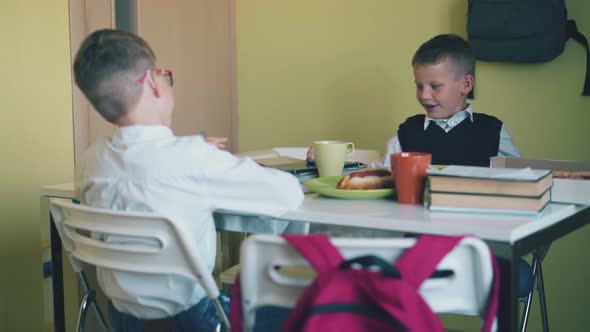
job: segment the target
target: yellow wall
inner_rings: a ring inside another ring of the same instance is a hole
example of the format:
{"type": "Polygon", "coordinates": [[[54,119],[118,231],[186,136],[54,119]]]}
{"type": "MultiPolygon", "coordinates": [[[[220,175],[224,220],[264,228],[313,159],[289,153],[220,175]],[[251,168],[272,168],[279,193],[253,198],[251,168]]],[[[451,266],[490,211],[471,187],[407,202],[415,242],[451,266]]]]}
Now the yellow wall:
{"type": "MultiPolygon", "coordinates": [[[[371,0],[237,1],[238,98],[240,151],[280,146],[309,146],[312,141],[320,139],[341,139],[355,142],[357,147],[384,150],[385,141],[394,135],[400,122],[409,116],[423,111],[416,101],[410,59],[417,47],[424,41],[439,33],[456,33],[466,37],[466,0],[433,0],[411,1],[371,0]]],[[[569,40],[563,55],[549,63],[517,65],[478,62],[475,110],[497,116],[504,121],[523,155],[527,157],[590,161],[588,125],[590,121],[590,97],[580,97],[586,60],[582,46],[569,40]]],[[[590,226],[556,242],[548,255],[545,268],[551,327],[557,331],[581,331],[590,326],[590,317],[587,313],[590,273],[585,257],[590,248],[586,240],[590,235],[590,226]]],[[[578,27],[590,38],[590,2],[583,0],[568,0],[569,15],[578,21],[578,27]]],[[[534,306],[531,331],[538,331],[538,307],[534,306]]]]}
{"type": "MultiPolygon", "coordinates": [[[[278,1],[237,1],[238,82],[239,138],[241,151],[283,145],[308,146],[315,139],[345,139],[355,141],[359,147],[384,150],[385,141],[394,135],[400,122],[409,116],[423,111],[416,101],[410,60],[414,52],[421,43],[438,33],[456,33],[466,37],[466,2],[462,0],[391,1],[387,0],[347,1],[326,0],[278,1]]],[[[527,157],[570,159],[590,161],[590,149],[585,147],[586,127],[590,120],[590,97],[581,97],[585,56],[582,46],[570,40],[563,55],[549,63],[521,65],[477,62],[477,98],[472,102],[476,111],[496,115],[505,122],[521,152],[527,157]],[[550,127],[554,135],[546,134],[550,127]]],[[[590,3],[583,0],[571,0],[567,2],[571,17],[577,19],[580,30],[590,36],[590,16],[590,3]]]]}
{"type": "Polygon", "coordinates": [[[0,55],[1,72],[0,87],[0,139],[1,173],[0,198],[2,215],[0,221],[0,331],[40,331],[44,329],[43,322],[41,252],[39,219],[40,213],[38,192],[41,185],[70,181],[73,176],[73,141],[69,43],[68,2],[64,0],[21,0],[17,1],[2,1],[0,7],[0,40],[2,44],[0,55]]]}

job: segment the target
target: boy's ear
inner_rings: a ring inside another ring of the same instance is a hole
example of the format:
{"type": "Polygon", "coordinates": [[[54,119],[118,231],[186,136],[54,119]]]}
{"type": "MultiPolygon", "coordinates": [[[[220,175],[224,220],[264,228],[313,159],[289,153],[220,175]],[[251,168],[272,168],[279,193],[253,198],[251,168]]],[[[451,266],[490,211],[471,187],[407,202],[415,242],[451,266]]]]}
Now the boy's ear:
{"type": "Polygon", "coordinates": [[[467,95],[470,93],[474,86],[474,79],[473,75],[469,74],[468,74],[464,76],[463,81],[463,85],[461,93],[466,96],[467,95]]]}

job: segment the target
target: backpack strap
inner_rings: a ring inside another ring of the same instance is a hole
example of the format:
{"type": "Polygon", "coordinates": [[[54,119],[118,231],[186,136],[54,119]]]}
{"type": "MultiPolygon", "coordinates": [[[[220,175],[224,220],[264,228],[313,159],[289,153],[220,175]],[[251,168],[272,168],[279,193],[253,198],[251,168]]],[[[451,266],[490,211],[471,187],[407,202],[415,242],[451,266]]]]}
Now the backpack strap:
{"type": "Polygon", "coordinates": [[[582,95],[586,96],[590,96],[590,49],[588,41],[584,35],[578,30],[575,20],[568,20],[566,29],[567,33],[567,38],[571,38],[582,44],[586,51],[586,70],[585,81],[583,89],[582,95]]]}
{"type": "MultiPolygon", "coordinates": [[[[458,245],[465,236],[444,236],[422,235],[417,240],[414,246],[410,248],[396,261],[395,265],[401,273],[403,279],[408,281],[418,289],[422,283],[434,273],[438,265],[443,258],[458,245]]],[[[488,300],[482,331],[488,332],[491,331],[498,309],[499,303],[499,295],[500,279],[499,268],[493,252],[489,251],[492,262],[493,272],[493,281],[488,300]]]]}
{"type": "Polygon", "coordinates": [[[395,265],[401,274],[403,279],[408,281],[417,288],[435,272],[436,268],[442,259],[461,241],[463,237],[455,236],[443,236],[421,235],[413,246],[405,251],[403,255],[398,258],[395,265]]]}
{"type": "Polygon", "coordinates": [[[485,315],[484,319],[484,323],[482,327],[482,331],[487,332],[493,331],[492,330],[499,306],[500,273],[499,266],[496,259],[494,255],[490,248],[490,256],[492,261],[493,273],[493,283],[488,297],[488,301],[485,315]]]}
{"type": "Polygon", "coordinates": [[[284,234],[283,237],[305,258],[318,273],[320,273],[337,268],[344,259],[338,249],[334,246],[326,235],[321,233],[315,233],[310,235],[292,235],[284,234]]]}
{"type": "Polygon", "coordinates": [[[244,331],[243,324],[243,314],[241,294],[241,285],[239,271],[233,284],[231,292],[230,309],[230,316],[229,318],[230,322],[231,330],[236,331],[244,331]]]}

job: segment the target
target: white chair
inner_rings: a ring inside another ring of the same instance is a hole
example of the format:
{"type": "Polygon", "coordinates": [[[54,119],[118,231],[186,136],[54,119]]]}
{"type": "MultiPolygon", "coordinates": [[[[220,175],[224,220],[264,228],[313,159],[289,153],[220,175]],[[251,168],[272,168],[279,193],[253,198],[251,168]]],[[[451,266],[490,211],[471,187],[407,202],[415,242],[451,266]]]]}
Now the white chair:
{"type": "MultiPolygon", "coordinates": [[[[245,330],[253,330],[257,309],[264,307],[292,308],[305,287],[311,282],[310,278],[280,272],[309,266],[304,258],[280,236],[254,235],[244,241],[241,252],[241,285],[244,326],[245,330]]],[[[435,313],[452,313],[484,317],[488,297],[493,281],[493,269],[490,258],[490,251],[484,242],[476,238],[466,238],[450,253],[442,260],[438,267],[439,270],[451,270],[455,273],[452,278],[428,279],[419,290],[435,313]]],[[[364,255],[373,254],[391,262],[395,261],[405,249],[411,247],[416,239],[406,238],[387,239],[331,238],[332,242],[347,259],[364,255]]]]}
{"type": "Polygon", "coordinates": [[[381,160],[381,155],[375,150],[368,150],[358,149],[346,157],[346,161],[353,161],[353,162],[357,161],[362,162],[368,166],[369,167],[371,167],[372,162],[381,160]]]}
{"type": "MultiPolygon", "coordinates": [[[[218,299],[220,294],[212,275],[204,263],[193,240],[188,236],[189,232],[184,225],[177,224],[169,219],[146,213],[136,213],[95,208],[73,203],[69,200],[55,198],[50,200],[50,211],[65,249],[75,270],[82,273],[82,262],[109,269],[124,271],[146,273],[168,273],[192,278],[204,288],[208,296],[213,302],[221,318],[222,324],[229,328],[229,322],[218,299]],[[93,233],[116,235],[135,240],[128,244],[110,243],[91,237],[93,233]]],[[[82,330],[86,311],[82,306],[78,323],[78,331],[82,330]]]]}

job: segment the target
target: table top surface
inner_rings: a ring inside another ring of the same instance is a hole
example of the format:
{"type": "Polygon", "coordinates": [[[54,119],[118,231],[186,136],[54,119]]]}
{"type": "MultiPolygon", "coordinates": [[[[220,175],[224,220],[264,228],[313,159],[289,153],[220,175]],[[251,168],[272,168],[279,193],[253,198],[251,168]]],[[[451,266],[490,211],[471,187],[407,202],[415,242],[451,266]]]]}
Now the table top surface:
{"type": "MultiPolygon", "coordinates": [[[[525,215],[466,213],[434,212],[423,206],[413,205],[404,205],[388,199],[362,200],[348,200],[323,197],[316,194],[307,195],[302,205],[298,208],[288,212],[275,219],[282,221],[304,222],[312,224],[316,223],[328,225],[345,226],[413,233],[423,233],[448,235],[457,234],[472,234],[488,240],[512,243],[562,221],[590,208],[586,205],[551,203],[538,215],[525,215]]],[[[67,183],[42,187],[39,192],[41,196],[53,197],[74,198],[73,183],[67,183]]],[[[221,214],[240,216],[244,214],[229,211],[220,211],[221,214]]]]}
{"type": "Polygon", "coordinates": [[[423,233],[447,235],[458,234],[469,234],[476,235],[484,239],[513,243],[518,240],[572,216],[590,207],[570,204],[551,203],[538,215],[525,215],[466,213],[434,212],[423,206],[399,204],[390,200],[345,200],[320,197],[307,198],[299,209],[288,212],[279,218],[285,220],[315,222],[345,226],[352,226],[412,233],[423,233]]]}
{"type": "Polygon", "coordinates": [[[75,199],[75,192],[73,183],[69,182],[71,183],[66,183],[44,186],[40,188],[40,196],[68,198],[75,199]]]}

